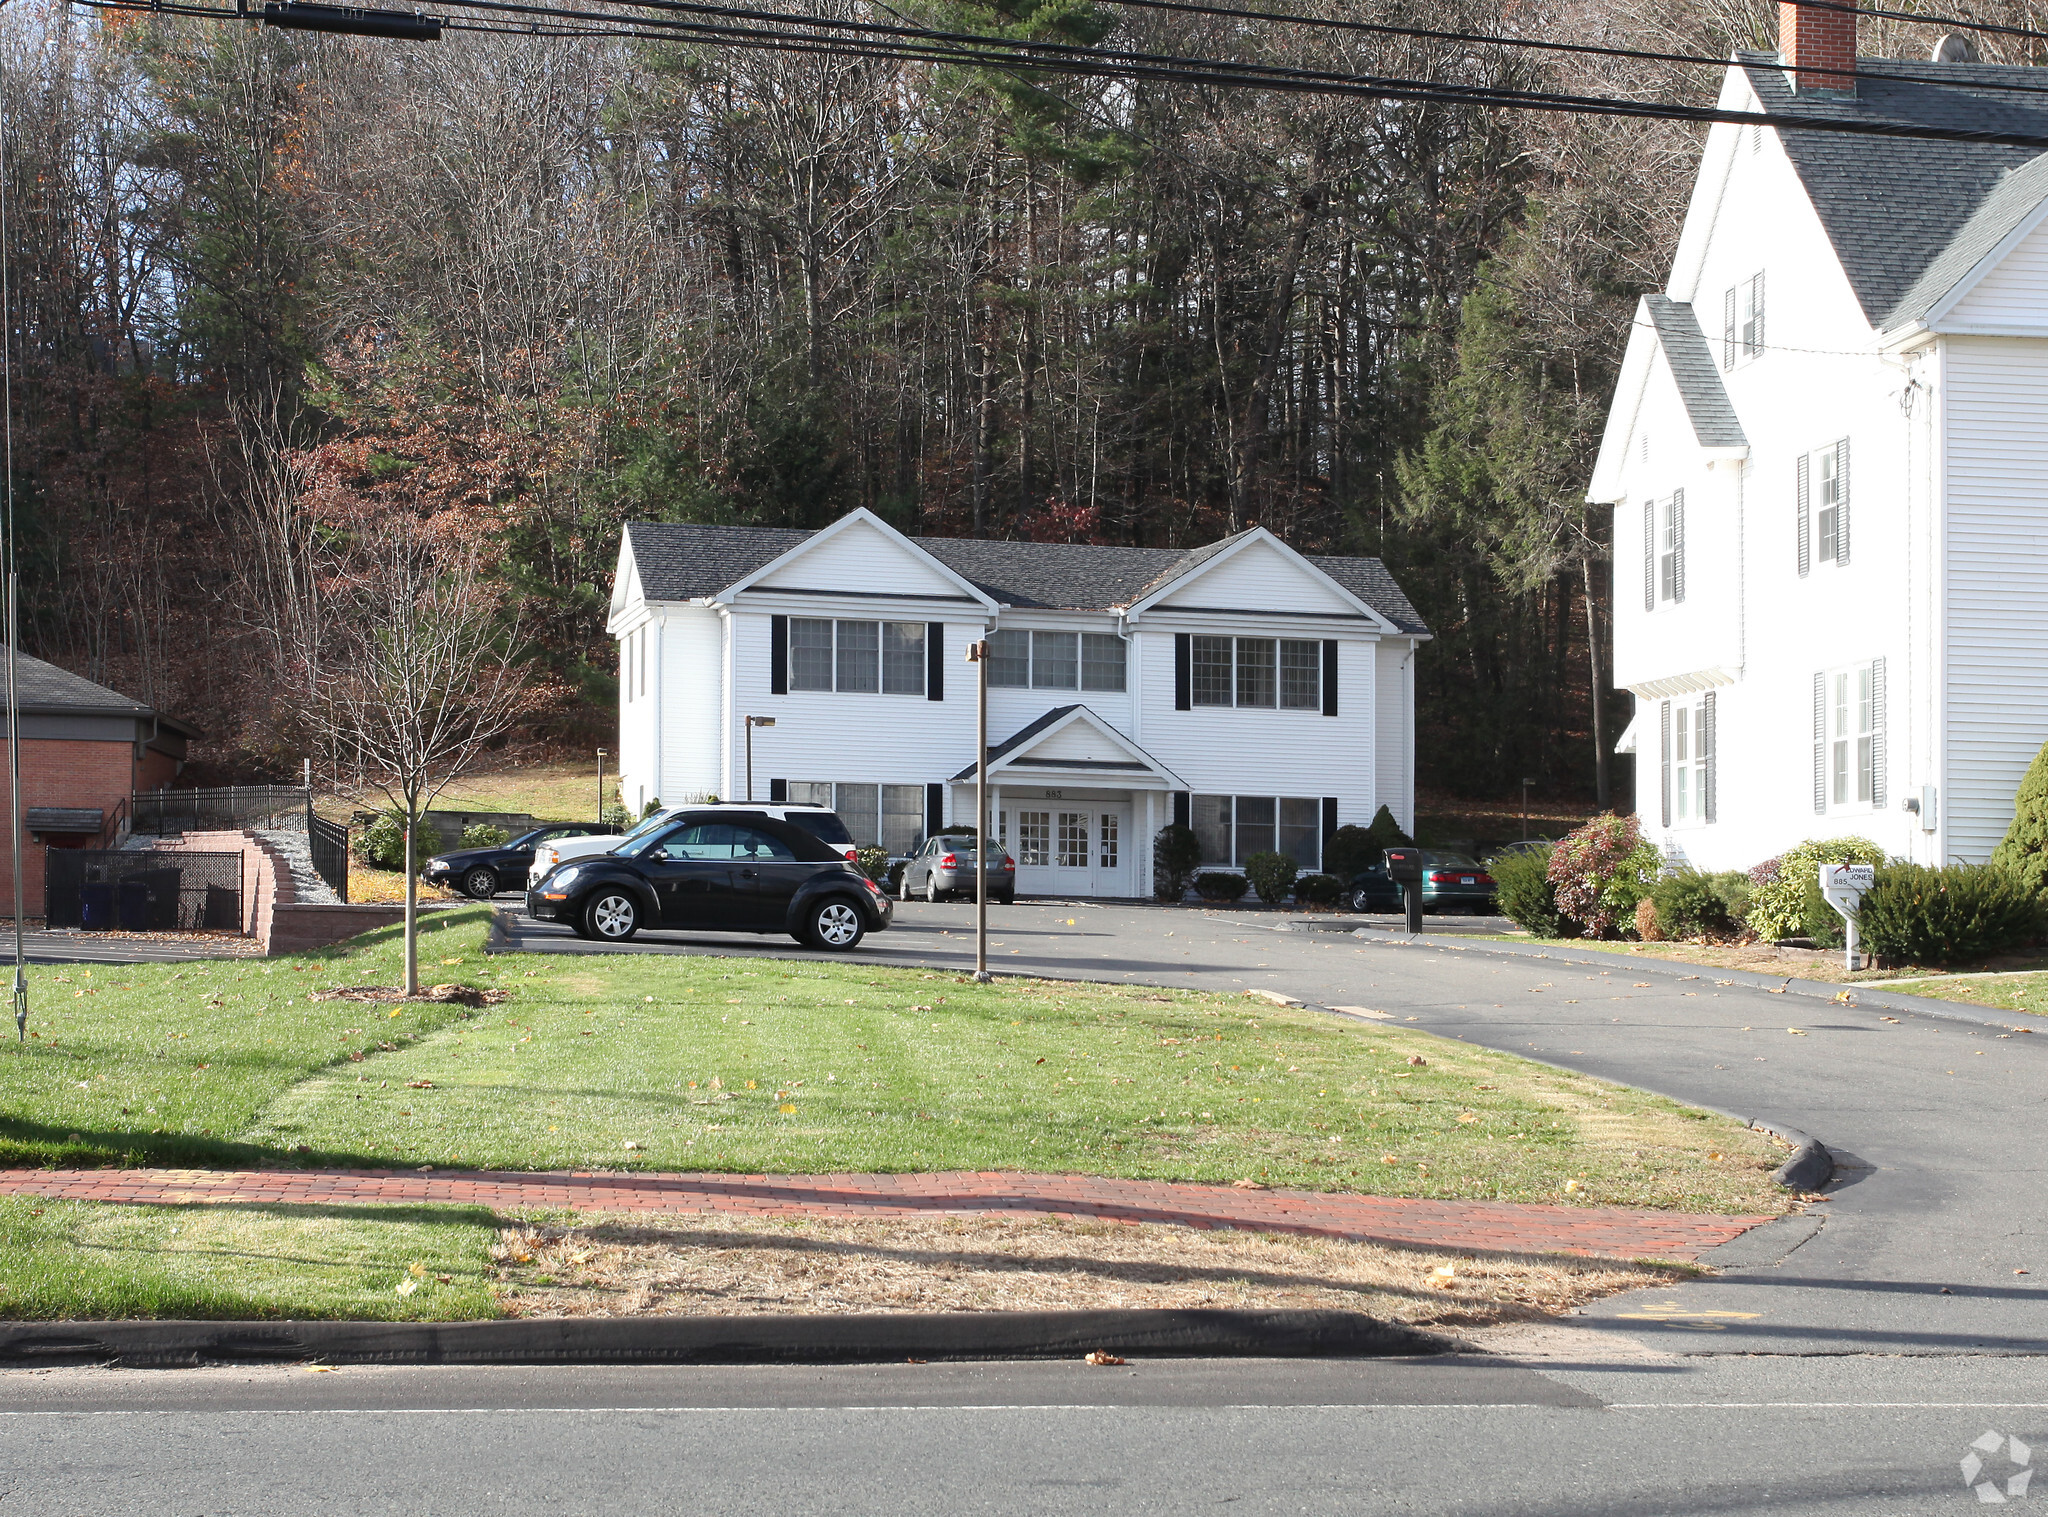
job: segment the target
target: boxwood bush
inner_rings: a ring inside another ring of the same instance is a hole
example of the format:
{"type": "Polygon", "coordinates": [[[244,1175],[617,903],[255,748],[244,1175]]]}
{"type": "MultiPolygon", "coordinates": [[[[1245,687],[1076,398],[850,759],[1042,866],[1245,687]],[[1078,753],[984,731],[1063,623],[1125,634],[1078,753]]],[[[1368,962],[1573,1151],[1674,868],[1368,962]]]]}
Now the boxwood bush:
{"type": "Polygon", "coordinates": [[[1548,874],[1551,851],[1549,847],[1500,855],[1486,866],[1496,882],[1496,906],[1500,912],[1535,937],[1556,938],[1568,935],[1568,927],[1558,909],[1555,888],[1548,874]]]}
{"type": "Polygon", "coordinates": [[[1293,885],[1293,893],[1296,900],[1306,904],[1328,904],[1337,901],[1343,890],[1343,882],[1331,873],[1308,873],[1296,878],[1293,885]]]}
{"type": "Polygon", "coordinates": [[[1906,862],[1879,866],[1873,889],[1864,896],[1859,923],[1862,949],[1895,962],[1937,964],[1972,960],[2029,947],[2048,935],[2048,901],[2018,872],[1991,865],[1936,868],[1906,862]]]}
{"type": "Polygon", "coordinates": [[[1253,854],[1246,862],[1245,876],[1261,901],[1267,904],[1277,904],[1285,899],[1299,872],[1299,863],[1290,856],[1276,851],[1262,851],[1253,854]]]}
{"type": "Polygon", "coordinates": [[[1205,900],[1224,902],[1235,902],[1245,894],[1249,887],[1249,882],[1244,875],[1227,872],[1206,872],[1195,876],[1194,888],[1198,896],[1205,900]]]}

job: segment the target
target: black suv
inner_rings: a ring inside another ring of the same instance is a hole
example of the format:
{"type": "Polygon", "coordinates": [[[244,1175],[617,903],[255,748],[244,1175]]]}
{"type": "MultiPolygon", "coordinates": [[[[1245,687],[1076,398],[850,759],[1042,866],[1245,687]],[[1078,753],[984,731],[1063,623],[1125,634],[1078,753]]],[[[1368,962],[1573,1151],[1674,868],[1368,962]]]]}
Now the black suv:
{"type": "Polygon", "coordinates": [[[535,849],[542,842],[571,837],[616,834],[621,830],[615,825],[564,823],[546,825],[521,835],[498,847],[459,850],[434,856],[423,865],[422,874],[430,883],[458,890],[476,899],[487,899],[506,887],[523,884],[534,859],[535,849]]]}
{"type": "Polygon", "coordinates": [[[803,827],[767,815],[723,807],[716,811],[679,811],[667,826],[625,844],[618,851],[566,860],[529,888],[526,909],[536,919],[562,921],[586,939],[623,943],[645,927],[787,934],[810,946],[839,951],[853,949],[867,932],[887,929],[894,909],[886,894],[838,848],[803,827]]]}

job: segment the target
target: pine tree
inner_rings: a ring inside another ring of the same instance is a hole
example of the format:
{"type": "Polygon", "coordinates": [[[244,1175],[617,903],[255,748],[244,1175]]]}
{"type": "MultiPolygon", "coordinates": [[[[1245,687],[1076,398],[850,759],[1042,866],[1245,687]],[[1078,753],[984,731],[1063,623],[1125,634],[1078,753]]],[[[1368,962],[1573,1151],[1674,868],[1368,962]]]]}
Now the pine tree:
{"type": "Polygon", "coordinates": [[[1991,855],[1991,863],[2017,873],[2037,890],[2048,884],[2048,745],[2044,745],[2031,764],[2016,793],[2014,817],[2006,835],[1991,855]]]}

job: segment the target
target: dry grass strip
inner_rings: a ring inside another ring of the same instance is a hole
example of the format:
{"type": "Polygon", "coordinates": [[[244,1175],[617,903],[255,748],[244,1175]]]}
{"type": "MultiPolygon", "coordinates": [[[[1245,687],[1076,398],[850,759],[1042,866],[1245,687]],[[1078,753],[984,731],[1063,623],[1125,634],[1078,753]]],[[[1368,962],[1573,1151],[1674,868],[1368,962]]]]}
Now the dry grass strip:
{"type": "Polygon", "coordinates": [[[966,1217],[889,1220],[735,1218],[662,1224],[601,1217],[567,1222],[526,1222],[502,1230],[492,1250],[501,1303],[512,1315],[529,1317],[1043,1310],[1142,1308],[1340,1309],[1417,1325],[1459,1326],[1542,1319],[1621,1290],[1672,1283],[1690,1270],[1564,1255],[1474,1254],[1242,1231],[1201,1231],[1173,1226],[1041,1218],[966,1217]]]}

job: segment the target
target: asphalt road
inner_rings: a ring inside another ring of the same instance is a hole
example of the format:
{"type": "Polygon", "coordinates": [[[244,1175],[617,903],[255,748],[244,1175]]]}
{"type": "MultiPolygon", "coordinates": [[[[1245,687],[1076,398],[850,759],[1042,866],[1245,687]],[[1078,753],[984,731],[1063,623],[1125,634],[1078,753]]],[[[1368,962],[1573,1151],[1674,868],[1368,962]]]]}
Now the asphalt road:
{"type": "Polygon", "coordinates": [[[2003,1437],[1979,1477],[2005,1482],[2020,1470],[2007,1437],[2048,1447],[2048,1398],[2033,1360],[1638,1358],[1628,1360],[1149,1363],[1104,1370],[1074,1364],[730,1369],[395,1369],[0,1372],[0,1510],[49,1517],[294,1517],[298,1514],[852,1513],[942,1517],[957,1513],[1390,1513],[1595,1517],[1743,1513],[1883,1517],[1978,1508],[1959,1463],[1988,1431],[2003,1437]]]}

